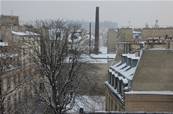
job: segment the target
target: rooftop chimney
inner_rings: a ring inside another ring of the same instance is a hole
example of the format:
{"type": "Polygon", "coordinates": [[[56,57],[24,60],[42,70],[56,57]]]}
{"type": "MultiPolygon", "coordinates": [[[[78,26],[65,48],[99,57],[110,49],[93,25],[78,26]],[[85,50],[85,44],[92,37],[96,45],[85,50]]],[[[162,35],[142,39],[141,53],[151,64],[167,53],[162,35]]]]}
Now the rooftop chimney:
{"type": "Polygon", "coordinates": [[[95,24],[95,46],[94,50],[97,55],[99,51],[99,7],[96,7],[96,11],[95,24]]]}

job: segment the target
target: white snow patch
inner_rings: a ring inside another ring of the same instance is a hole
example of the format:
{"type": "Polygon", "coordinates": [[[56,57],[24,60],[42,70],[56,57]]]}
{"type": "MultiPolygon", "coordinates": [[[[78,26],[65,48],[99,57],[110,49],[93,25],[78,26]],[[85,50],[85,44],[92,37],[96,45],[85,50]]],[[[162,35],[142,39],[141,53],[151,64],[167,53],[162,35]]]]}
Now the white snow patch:
{"type": "Polygon", "coordinates": [[[8,42],[0,42],[0,46],[8,46],[8,42]]]}
{"type": "Polygon", "coordinates": [[[108,54],[107,53],[107,47],[99,47],[99,52],[104,53],[108,54]]]}
{"type": "Polygon", "coordinates": [[[116,54],[115,53],[113,58],[113,56],[107,56],[107,58],[105,54],[103,55],[98,55],[90,54],[92,55],[83,54],[80,56],[80,60],[78,61],[89,63],[106,63],[104,64],[108,63],[109,60],[113,60],[115,58],[116,54]]]}
{"type": "Polygon", "coordinates": [[[21,36],[38,36],[39,34],[32,32],[28,31],[22,32],[18,32],[12,31],[13,36],[14,35],[21,36]]]}
{"type": "Polygon", "coordinates": [[[75,102],[76,102],[72,110],[68,111],[71,112],[78,112],[81,107],[82,109],[83,107],[84,111],[89,112],[104,111],[105,111],[105,96],[80,96],[76,98],[75,102]]]}
{"type": "Polygon", "coordinates": [[[127,56],[127,58],[135,59],[139,59],[138,55],[137,57],[136,54],[131,54],[127,53],[129,54],[122,54],[122,56],[127,56]]]}
{"type": "Polygon", "coordinates": [[[116,55],[117,54],[92,54],[90,55],[92,58],[101,59],[114,59],[116,55]]]}

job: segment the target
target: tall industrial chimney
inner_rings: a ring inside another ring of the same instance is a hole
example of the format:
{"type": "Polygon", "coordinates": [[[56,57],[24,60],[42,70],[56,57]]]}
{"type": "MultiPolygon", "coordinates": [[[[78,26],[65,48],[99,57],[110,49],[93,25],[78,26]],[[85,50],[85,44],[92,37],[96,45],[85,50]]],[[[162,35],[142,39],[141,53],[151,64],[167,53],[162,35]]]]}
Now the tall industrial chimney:
{"type": "Polygon", "coordinates": [[[96,11],[95,24],[95,45],[94,50],[97,55],[99,52],[99,7],[96,7],[96,11]]]}
{"type": "Polygon", "coordinates": [[[89,24],[89,54],[91,54],[91,21],[89,24]]]}

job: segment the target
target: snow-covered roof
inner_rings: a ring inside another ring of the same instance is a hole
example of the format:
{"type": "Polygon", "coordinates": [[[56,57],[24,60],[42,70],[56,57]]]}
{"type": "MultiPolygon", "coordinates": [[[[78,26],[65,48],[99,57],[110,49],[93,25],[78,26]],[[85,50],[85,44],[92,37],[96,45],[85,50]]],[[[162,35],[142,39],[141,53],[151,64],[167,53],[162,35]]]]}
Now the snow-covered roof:
{"type": "Polygon", "coordinates": [[[114,59],[116,55],[117,54],[92,54],[90,55],[92,58],[99,59],[114,59]]]}
{"type": "Polygon", "coordinates": [[[71,109],[73,110],[67,111],[71,113],[76,112],[78,112],[81,107],[82,109],[83,107],[84,111],[90,112],[94,110],[95,111],[104,111],[105,109],[105,104],[104,106],[105,102],[105,96],[88,96],[84,95],[86,96],[78,96],[76,97],[74,107],[71,109]]]}
{"type": "Polygon", "coordinates": [[[12,31],[13,36],[14,35],[21,36],[38,36],[39,34],[29,31],[22,32],[18,32],[12,31]]]}
{"type": "Polygon", "coordinates": [[[99,47],[99,52],[101,53],[97,54],[92,54],[88,55],[86,54],[82,54],[80,59],[82,62],[93,63],[108,63],[109,60],[111,60],[115,59],[116,55],[117,54],[108,54],[107,51],[107,47],[99,47]]]}
{"type": "Polygon", "coordinates": [[[8,42],[0,42],[0,46],[8,46],[8,42]]]}
{"type": "Polygon", "coordinates": [[[80,56],[80,60],[81,62],[92,63],[108,63],[108,59],[107,58],[97,59],[99,58],[94,58],[89,55],[85,54],[83,54],[80,56]]]}
{"type": "Polygon", "coordinates": [[[110,67],[119,73],[124,77],[128,79],[128,80],[132,80],[133,77],[136,69],[136,67],[131,67],[129,66],[125,63],[124,63],[120,65],[117,64],[113,66],[110,67]]]}
{"type": "Polygon", "coordinates": [[[133,31],[133,34],[141,34],[141,32],[139,31],[133,31]]]}
{"type": "Polygon", "coordinates": [[[113,69],[109,69],[109,72],[120,80],[122,80],[124,84],[127,84],[128,82],[128,80],[120,76],[118,76],[118,74],[113,71],[111,70],[113,69]]]}
{"type": "Polygon", "coordinates": [[[128,94],[147,94],[145,95],[150,94],[164,95],[173,95],[173,91],[131,91],[127,92],[124,93],[128,94]]]}
{"type": "MultiPolygon", "coordinates": [[[[132,80],[137,67],[138,66],[131,66],[129,65],[125,62],[119,61],[121,62],[119,62],[114,65],[110,66],[111,71],[110,69],[109,72],[111,72],[113,75],[115,73],[119,75],[116,75],[120,78],[123,78],[119,80],[123,80],[124,83],[126,83],[129,81],[127,80],[132,80]]],[[[140,57],[138,57],[134,54],[122,54],[122,56],[124,56],[128,58],[135,59],[139,60],[140,57]]]]}
{"type": "Polygon", "coordinates": [[[9,54],[0,53],[0,57],[5,57],[3,58],[10,57],[17,57],[19,55],[17,54],[7,53],[9,54]]]}
{"type": "Polygon", "coordinates": [[[135,59],[139,59],[139,57],[134,54],[128,54],[130,53],[126,54],[122,54],[122,56],[126,56],[128,58],[135,59]]]}
{"type": "Polygon", "coordinates": [[[120,71],[121,74],[125,77],[130,80],[132,80],[133,77],[136,69],[136,67],[133,67],[128,70],[120,71]]]}
{"type": "Polygon", "coordinates": [[[137,91],[164,91],[166,90],[173,91],[173,77],[172,77],[173,72],[172,67],[173,69],[173,50],[151,50],[145,49],[147,50],[143,50],[140,61],[138,63],[138,67],[135,73],[133,80],[132,86],[132,90],[137,91]]]}

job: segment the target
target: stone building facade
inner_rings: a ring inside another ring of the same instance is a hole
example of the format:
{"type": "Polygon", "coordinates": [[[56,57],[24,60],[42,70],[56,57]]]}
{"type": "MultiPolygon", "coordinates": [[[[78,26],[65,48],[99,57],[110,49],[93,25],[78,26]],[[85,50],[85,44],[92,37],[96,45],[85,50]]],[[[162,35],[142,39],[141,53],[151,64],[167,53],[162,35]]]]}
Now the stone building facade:
{"type": "Polygon", "coordinates": [[[107,33],[107,41],[108,53],[115,53],[118,48],[117,45],[119,42],[133,41],[133,39],[132,28],[122,28],[118,29],[109,29],[107,33]]]}
{"type": "Polygon", "coordinates": [[[12,16],[8,15],[10,16],[5,15],[1,15],[0,18],[0,25],[3,26],[10,26],[8,25],[18,26],[19,24],[19,20],[18,16],[12,16]]]}
{"type": "Polygon", "coordinates": [[[153,48],[151,48],[153,49],[145,49],[140,51],[139,57],[133,56],[130,54],[123,54],[122,53],[120,62],[117,63],[109,68],[108,75],[108,81],[105,82],[106,88],[106,110],[109,111],[121,111],[134,112],[138,111],[151,112],[172,112],[173,100],[173,93],[172,86],[173,88],[172,79],[172,71],[171,69],[173,64],[172,61],[172,57],[173,51],[170,49],[161,48],[163,49],[153,48]],[[129,64],[130,62],[131,60],[131,64],[129,64]],[[126,56],[125,58],[123,57],[126,56]]]}
{"type": "Polygon", "coordinates": [[[172,27],[168,27],[166,28],[143,28],[142,31],[142,38],[144,39],[148,38],[161,37],[165,37],[167,34],[169,37],[173,37],[173,28],[172,27]]]}
{"type": "MultiPolygon", "coordinates": [[[[21,44],[21,39],[26,38],[30,38],[34,36],[26,33],[29,33],[27,32],[18,32],[25,29],[24,28],[26,27],[22,27],[19,25],[19,21],[17,16],[1,16],[0,21],[1,19],[0,32],[1,39],[0,42],[0,109],[1,113],[8,114],[18,114],[19,109],[19,104],[20,104],[29,98],[33,97],[34,95],[34,89],[32,85],[33,85],[31,80],[34,80],[38,75],[36,72],[36,68],[34,64],[33,65],[29,57],[29,49],[21,44]],[[17,32],[13,33],[15,32],[13,31],[19,31],[17,32]]],[[[21,114],[22,110],[20,110],[21,114]]]]}
{"type": "Polygon", "coordinates": [[[108,81],[105,82],[106,88],[106,110],[109,111],[124,111],[125,109],[125,92],[130,90],[131,89],[131,85],[134,74],[137,67],[137,64],[139,59],[138,54],[122,54],[122,59],[117,63],[109,68],[108,73],[108,81]]]}

